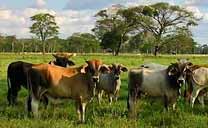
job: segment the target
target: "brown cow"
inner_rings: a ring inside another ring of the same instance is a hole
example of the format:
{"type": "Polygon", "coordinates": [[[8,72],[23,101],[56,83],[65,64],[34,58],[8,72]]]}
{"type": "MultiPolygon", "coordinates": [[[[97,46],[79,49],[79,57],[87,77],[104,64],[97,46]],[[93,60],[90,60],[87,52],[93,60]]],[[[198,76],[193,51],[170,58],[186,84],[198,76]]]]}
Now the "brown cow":
{"type": "Polygon", "coordinates": [[[85,108],[87,104],[92,98],[94,95],[96,85],[99,80],[99,76],[100,72],[104,72],[109,70],[107,66],[102,65],[102,61],[98,60],[93,60],[89,61],[86,61],[87,64],[83,66],[70,68],[64,68],[56,66],[54,66],[46,64],[42,64],[35,66],[34,66],[28,71],[28,75],[29,93],[30,94],[28,98],[27,104],[27,108],[29,112],[33,112],[36,117],[37,115],[38,109],[38,105],[39,101],[43,95],[49,98],[70,98],[75,100],[76,104],[76,109],[79,116],[79,121],[81,122],[85,122],[85,108]]]}

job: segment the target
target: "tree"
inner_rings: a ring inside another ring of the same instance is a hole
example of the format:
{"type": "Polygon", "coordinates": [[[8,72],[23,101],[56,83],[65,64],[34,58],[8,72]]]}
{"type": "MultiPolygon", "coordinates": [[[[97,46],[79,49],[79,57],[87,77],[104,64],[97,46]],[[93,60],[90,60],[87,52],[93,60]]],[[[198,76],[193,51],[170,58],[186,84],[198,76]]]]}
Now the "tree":
{"type": "Polygon", "coordinates": [[[189,26],[197,25],[197,23],[198,19],[195,18],[192,12],[190,12],[183,8],[179,6],[175,5],[169,5],[171,4],[160,2],[162,3],[157,3],[152,5],[146,6],[138,6],[133,8],[129,8],[129,10],[133,12],[136,16],[138,29],[140,31],[146,31],[152,33],[155,38],[155,48],[154,55],[156,56],[158,52],[162,48],[165,43],[163,40],[167,35],[175,32],[178,28],[181,28],[186,27],[188,30],[189,26]]]}
{"type": "Polygon", "coordinates": [[[164,42],[166,42],[163,48],[165,49],[162,49],[164,52],[173,51],[176,53],[193,53],[195,48],[196,48],[196,42],[193,41],[195,40],[193,40],[191,32],[187,29],[183,29],[181,28],[177,30],[176,33],[169,35],[167,35],[165,40],[164,42]]]}
{"type": "Polygon", "coordinates": [[[98,20],[96,21],[96,25],[93,31],[98,38],[99,39],[101,40],[101,44],[103,47],[104,48],[111,48],[115,53],[115,55],[118,55],[120,51],[121,45],[128,40],[128,35],[129,33],[132,29],[134,25],[132,22],[132,19],[130,22],[129,20],[132,15],[132,13],[125,9],[121,8],[115,13],[112,13],[107,10],[108,9],[99,11],[96,15],[97,18],[98,16],[98,20]]]}
{"type": "Polygon", "coordinates": [[[89,33],[75,33],[67,39],[67,45],[69,46],[66,46],[68,51],[73,52],[81,52],[79,53],[88,52],[99,52],[97,51],[101,48],[99,48],[99,42],[94,35],[93,35],[89,33]]]}
{"type": "Polygon", "coordinates": [[[43,52],[44,55],[45,53],[45,42],[46,40],[55,36],[58,34],[58,30],[59,28],[56,23],[55,21],[55,17],[52,15],[48,13],[40,13],[38,14],[37,14],[31,17],[31,20],[34,22],[30,28],[30,32],[36,35],[42,42],[43,48],[42,52],[43,52]]]}

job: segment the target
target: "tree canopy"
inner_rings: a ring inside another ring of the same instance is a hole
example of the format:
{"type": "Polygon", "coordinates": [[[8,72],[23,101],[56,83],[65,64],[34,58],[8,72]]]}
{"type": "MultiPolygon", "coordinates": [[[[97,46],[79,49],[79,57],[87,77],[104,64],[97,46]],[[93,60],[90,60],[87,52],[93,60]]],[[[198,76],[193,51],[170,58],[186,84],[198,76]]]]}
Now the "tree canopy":
{"type": "Polygon", "coordinates": [[[33,21],[33,23],[31,27],[30,28],[30,32],[34,34],[42,41],[43,45],[43,53],[45,53],[45,42],[46,40],[55,36],[58,34],[58,30],[59,28],[56,23],[55,21],[55,17],[52,15],[48,13],[40,13],[38,14],[37,14],[31,17],[31,21],[33,21]]]}
{"type": "Polygon", "coordinates": [[[176,33],[178,29],[188,29],[192,26],[198,25],[197,24],[198,19],[194,16],[192,12],[190,12],[183,8],[177,5],[171,5],[168,3],[159,2],[161,3],[158,3],[146,6],[142,5],[137,6],[128,8],[122,8],[118,10],[116,14],[110,15],[107,9],[99,11],[96,16],[99,17],[96,23],[96,27],[93,29],[98,38],[102,40],[102,44],[106,44],[108,41],[107,46],[112,47],[112,46],[117,47],[117,51],[119,51],[121,44],[128,40],[128,36],[129,37],[136,35],[139,33],[144,33],[151,34],[155,39],[154,44],[155,50],[154,54],[156,55],[158,51],[160,51],[166,42],[164,40],[167,36],[171,34],[176,33]]]}

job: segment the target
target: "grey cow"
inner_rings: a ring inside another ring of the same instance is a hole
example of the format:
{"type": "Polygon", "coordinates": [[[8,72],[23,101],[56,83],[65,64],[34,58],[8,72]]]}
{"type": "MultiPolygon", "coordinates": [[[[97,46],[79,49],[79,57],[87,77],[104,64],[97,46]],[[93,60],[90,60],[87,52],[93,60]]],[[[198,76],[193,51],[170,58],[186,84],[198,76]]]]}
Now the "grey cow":
{"type": "Polygon", "coordinates": [[[142,93],[144,93],[148,96],[153,97],[159,97],[163,98],[165,108],[168,109],[168,107],[171,103],[173,105],[173,109],[175,109],[176,100],[179,94],[180,86],[181,83],[183,83],[184,79],[182,76],[182,72],[184,68],[184,64],[175,63],[170,65],[167,69],[159,70],[144,68],[136,68],[130,69],[129,73],[128,88],[129,89],[127,102],[129,114],[130,117],[134,117],[136,113],[135,114],[135,110],[136,100],[140,98],[142,93]]]}
{"type": "Polygon", "coordinates": [[[119,93],[119,92],[121,84],[120,76],[121,72],[126,72],[129,70],[126,67],[120,64],[113,64],[110,66],[108,66],[110,70],[110,72],[106,73],[101,73],[99,77],[99,81],[100,80],[97,86],[97,90],[98,94],[97,93],[98,99],[99,104],[100,104],[103,92],[103,91],[108,95],[110,104],[112,103],[113,97],[114,97],[116,101],[119,93]]]}

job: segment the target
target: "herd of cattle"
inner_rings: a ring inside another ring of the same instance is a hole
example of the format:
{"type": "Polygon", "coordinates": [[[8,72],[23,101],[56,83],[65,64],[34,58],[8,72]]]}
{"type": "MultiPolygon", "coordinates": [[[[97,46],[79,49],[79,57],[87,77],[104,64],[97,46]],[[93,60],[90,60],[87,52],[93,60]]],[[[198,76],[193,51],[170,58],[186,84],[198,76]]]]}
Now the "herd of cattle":
{"type": "Polygon", "coordinates": [[[81,122],[85,122],[85,109],[87,104],[96,96],[100,105],[103,93],[107,94],[111,105],[112,100],[117,100],[121,84],[120,73],[128,71],[128,92],[127,105],[129,117],[135,117],[136,113],[135,104],[142,96],[159,97],[163,100],[165,109],[168,109],[169,105],[172,105],[175,110],[177,98],[181,95],[181,87],[185,85],[184,97],[191,103],[192,108],[197,97],[204,108],[204,98],[208,84],[208,67],[201,65],[194,65],[189,60],[181,59],[174,63],[172,63],[168,66],[152,63],[142,65],[128,70],[123,64],[113,64],[109,65],[105,64],[100,60],[95,59],[86,61],[86,63],[81,66],[76,66],[74,62],[68,59],[70,56],[62,54],[53,54],[55,61],[50,61],[49,64],[35,64],[19,61],[9,64],[7,72],[8,91],[7,98],[9,105],[16,105],[18,93],[22,86],[28,90],[28,95],[26,103],[26,107],[27,111],[35,116],[38,116],[38,106],[41,101],[46,107],[52,99],[73,99],[75,102],[79,120],[81,122]]]}

